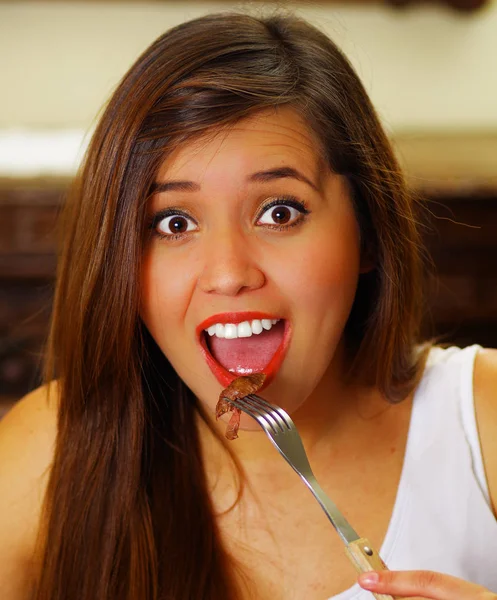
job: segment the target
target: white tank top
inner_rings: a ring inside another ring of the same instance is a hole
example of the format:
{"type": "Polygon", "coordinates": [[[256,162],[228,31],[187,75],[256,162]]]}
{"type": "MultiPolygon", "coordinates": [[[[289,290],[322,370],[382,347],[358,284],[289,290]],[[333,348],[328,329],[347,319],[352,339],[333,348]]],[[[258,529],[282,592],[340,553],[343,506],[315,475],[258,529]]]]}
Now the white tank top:
{"type": "MultiPolygon", "coordinates": [[[[432,349],[421,381],[415,393],[403,467],[393,511],[380,554],[391,570],[421,569],[443,572],[481,585],[497,593],[497,521],[491,510],[487,483],[485,477],[473,401],[473,375],[474,359],[480,347],[475,345],[467,348],[432,349]]],[[[355,585],[328,600],[371,600],[372,594],[355,585]]]]}

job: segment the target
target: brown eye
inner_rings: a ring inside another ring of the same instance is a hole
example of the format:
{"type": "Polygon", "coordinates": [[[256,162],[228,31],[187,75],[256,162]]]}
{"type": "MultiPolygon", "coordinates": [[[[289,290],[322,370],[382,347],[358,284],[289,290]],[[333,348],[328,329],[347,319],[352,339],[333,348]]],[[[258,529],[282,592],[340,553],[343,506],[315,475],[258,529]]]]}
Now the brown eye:
{"type": "Polygon", "coordinates": [[[186,233],[196,229],[195,223],[189,218],[182,215],[177,214],[161,218],[156,227],[159,234],[166,236],[171,236],[186,233]]]}
{"type": "Polygon", "coordinates": [[[285,224],[290,221],[292,215],[291,214],[289,207],[285,206],[280,206],[273,209],[271,213],[271,217],[276,224],[285,224]]]}
{"type": "Polygon", "coordinates": [[[187,231],[188,225],[187,220],[183,217],[174,217],[169,220],[168,227],[171,233],[183,233],[187,231]]]}
{"type": "Polygon", "coordinates": [[[258,220],[258,224],[264,225],[283,226],[290,226],[297,223],[308,211],[306,210],[304,206],[299,203],[295,206],[281,203],[276,205],[270,206],[266,209],[258,220]]]}

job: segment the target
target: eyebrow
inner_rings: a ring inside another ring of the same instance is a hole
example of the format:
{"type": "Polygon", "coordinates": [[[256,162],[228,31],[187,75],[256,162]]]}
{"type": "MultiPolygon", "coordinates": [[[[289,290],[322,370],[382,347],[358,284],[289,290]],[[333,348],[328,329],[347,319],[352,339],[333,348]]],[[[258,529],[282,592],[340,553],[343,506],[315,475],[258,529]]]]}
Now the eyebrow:
{"type": "Polygon", "coordinates": [[[269,182],[277,179],[288,178],[292,178],[305,183],[317,191],[317,186],[309,179],[293,167],[284,166],[283,167],[257,172],[253,174],[249,177],[249,181],[258,182],[269,182]]]}
{"type": "MultiPolygon", "coordinates": [[[[296,169],[292,167],[286,166],[257,172],[248,177],[248,181],[262,183],[270,182],[279,179],[291,178],[305,183],[315,190],[319,188],[309,179],[296,169]]],[[[152,186],[152,193],[158,193],[172,191],[176,191],[191,192],[200,191],[200,184],[190,181],[167,181],[165,182],[155,182],[152,186]]]]}
{"type": "Polygon", "coordinates": [[[172,191],[179,191],[194,192],[200,190],[200,185],[191,181],[170,181],[166,182],[155,182],[152,186],[151,193],[158,193],[172,191]]]}

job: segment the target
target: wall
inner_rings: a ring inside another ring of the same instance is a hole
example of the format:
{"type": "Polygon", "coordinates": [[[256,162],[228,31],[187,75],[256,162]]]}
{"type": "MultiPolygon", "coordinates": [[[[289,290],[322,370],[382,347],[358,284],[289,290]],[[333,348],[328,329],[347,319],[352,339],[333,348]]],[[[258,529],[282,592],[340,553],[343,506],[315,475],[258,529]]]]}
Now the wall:
{"type": "MultiPolygon", "coordinates": [[[[2,92],[0,96],[0,174],[16,162],[28,165],[31,153],[33,161],[58,161],[62,171],[73,169],[74,156],[84,132],[90,130],[100,108],[132,61],[164,30],[184,20],[212,11],[239,8],[252,11],[271,10],[275,4],[198,1],[165,2],[0,2],[0,71],[2,92]],[[51,146],[47,151],[46,132],[51,131],[51,146]],[[29,130],[30,138],[18,135],[29,130]],[[36,131],[40,137],[37,145],[36,131]]],[[[496,0],[481,11],[469,16],[462,16],[448,9],[425,6],[402,10],[376,5],[339,4],[323,2],[283,3],[326,30],[348,54],[361,76],[388,129],[393,133],[411,131],[497,131],[497,4],[496,0]]]]}

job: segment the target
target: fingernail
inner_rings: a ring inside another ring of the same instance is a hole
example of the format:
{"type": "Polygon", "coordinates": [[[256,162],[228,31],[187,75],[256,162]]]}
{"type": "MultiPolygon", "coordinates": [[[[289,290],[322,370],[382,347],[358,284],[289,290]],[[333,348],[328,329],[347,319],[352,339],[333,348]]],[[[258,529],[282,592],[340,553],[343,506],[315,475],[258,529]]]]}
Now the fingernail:
{"type": "Polygon", "coordinates": [[[359,576],[359,581],[360,585],[367,588],[369,587],[373,587],[378,583],[379,579],[379,574],[375,572],[366,572],[368,573],[364,573],[359,576]]]}

